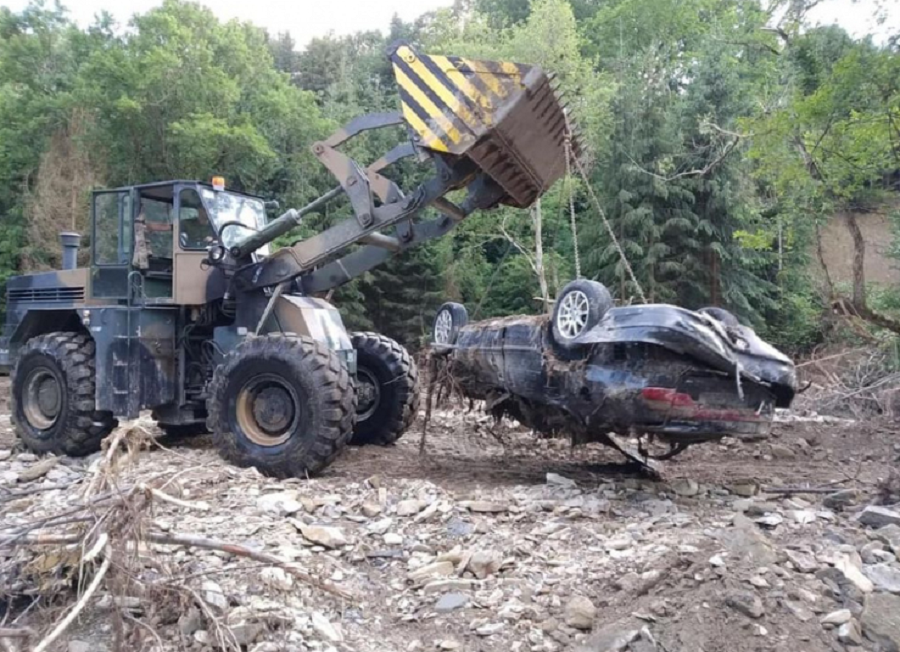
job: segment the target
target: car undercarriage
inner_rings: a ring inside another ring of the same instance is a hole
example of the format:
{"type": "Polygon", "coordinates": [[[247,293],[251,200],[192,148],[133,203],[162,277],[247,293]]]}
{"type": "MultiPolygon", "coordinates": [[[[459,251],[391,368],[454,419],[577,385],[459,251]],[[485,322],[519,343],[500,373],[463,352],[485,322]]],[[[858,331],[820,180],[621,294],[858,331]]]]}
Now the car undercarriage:
{"type": "Polygon", "coordinates": [[[510,317],[468,324],[464,306],[446,303],[435,319],[435,350],[445,355],[454,384],[467,398],[484,401],[486,409],[498,418],[505,415],[546,436],[567,435],[576,444],[596,441],[613,447],[643,464],[673,457],[695,444],[728,437],[751,439],[768,437],[776,408],[789,407],[797,388],[794,363],[725,311],[716,308],[694,311],[663,304],[614,307],[606,289],[601,284],[583,280],[570,283],[557,300],[553,315],[510,317]],[[635,448],[627,443],[632,435],[639,440],[635,448]]]}

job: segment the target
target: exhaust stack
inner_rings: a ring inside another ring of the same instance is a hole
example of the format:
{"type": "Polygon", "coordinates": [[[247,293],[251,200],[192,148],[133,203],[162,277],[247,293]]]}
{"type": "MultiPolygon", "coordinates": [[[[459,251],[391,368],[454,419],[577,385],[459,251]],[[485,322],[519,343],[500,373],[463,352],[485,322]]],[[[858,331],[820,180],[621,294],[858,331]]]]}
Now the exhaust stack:
{"type": "Polygon", "coordinates": [[[77,259],[80,246],[81,235],[74,232],[61,232],[59,237],[62,245],[62,270],[71,270],[77,268],[77,259]]]}

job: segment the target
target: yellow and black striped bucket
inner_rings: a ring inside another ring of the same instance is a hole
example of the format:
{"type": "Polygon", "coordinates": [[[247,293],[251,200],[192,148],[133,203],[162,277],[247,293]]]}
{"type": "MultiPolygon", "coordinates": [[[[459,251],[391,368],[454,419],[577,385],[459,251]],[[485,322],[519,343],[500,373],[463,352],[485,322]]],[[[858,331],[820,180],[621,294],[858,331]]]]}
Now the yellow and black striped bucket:
{"type": "MultiPolygon", "coordinates": [[[[539,67],[507,62],[483,61],[450,56],[421,55],[405,44],[398,44],[392,50],[390,58],[400,91],[403,116],[419,146],[432,151],[471,159],[507,192],[503,203],[520,207],[528,207],[565,173],[567,118],[548,76],[539,67]]],[[[571,147],[578,156],[578,144],[573,140],[571,147]]]]}

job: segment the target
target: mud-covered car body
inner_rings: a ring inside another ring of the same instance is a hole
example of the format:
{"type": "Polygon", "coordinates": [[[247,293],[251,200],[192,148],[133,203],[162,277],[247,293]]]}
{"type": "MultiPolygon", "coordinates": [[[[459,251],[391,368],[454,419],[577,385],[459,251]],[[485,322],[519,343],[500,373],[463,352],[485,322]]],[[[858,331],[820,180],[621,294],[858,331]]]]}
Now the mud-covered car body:
{"type": "Polygon", "coordinates": [[[561,346],[549,316],[504,318],[460,326],[449,352],[453,377],[466,396],[485,400],[494,414],[507,414],[540,432],[568,432],[577,441],[611,442],[608,434],[654,434],[679,450],[691,444],[727,436],[754,438],[767,436],[776,407],[789,407],[796,390],[796,374],[792,361],[761,339],[751,329],[734,322],[727,325],[705,312],[694,312],[667,304],[609,308],[598,322],[561,346]]]}

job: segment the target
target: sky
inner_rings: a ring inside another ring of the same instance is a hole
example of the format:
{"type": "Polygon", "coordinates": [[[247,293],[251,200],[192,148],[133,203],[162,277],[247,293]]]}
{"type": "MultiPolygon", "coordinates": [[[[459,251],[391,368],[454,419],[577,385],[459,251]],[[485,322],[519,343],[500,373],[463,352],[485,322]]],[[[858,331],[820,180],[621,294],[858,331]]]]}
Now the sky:
{"type": "MultiPolygon", "coordinates": [[[[341,34],[373,29],[386,30],[395,12],[405,20],[412,20],[427,11],[452,4],[452,0],[200,0],[224,20],[235,18],[251,22],[273,33],[289,31],[301,48],[313,37],[326,35],[330,32],[341,34]]],[[[812,21],[825,24],[838,23],[857,38],[866,34],[900,33],[900,0],[827,0],[812,11],[812,21]],[[884,25],[877,25],[874,16],[879,6],[886,12],[888,19],[884,25]]],[[[91,23],[96,14],[105,9],[124,25],[133,13],[141,13],[161,3],[161,0],[61,0],[81,26],[91,23]]],[[[0,4],[17,11],[26,6],[29,0],[0,0],[0,4]]]]}
{"type": "MultiPolygon", "coordinates": [[[[289,31],[300,47],[304,45],[312,38],[330,33],[345,34],[371,29],[386,30],[395,12],[407,22],[430,10],[452,4],[452,0],[200,0],[201,4],[208,5],[221,20],[236,19],[250,22],[266,29],[271,33],[289,31]]],[[[134,13],[142,13],[153,7],[161,4],[161,0],[60,0],[82,27],[91,23],[95,15],[105,9],[124,25],[134,13]]],[[[0,4],[17,11],[27,6],[29,0],[0,0],[0,4]]]]}

